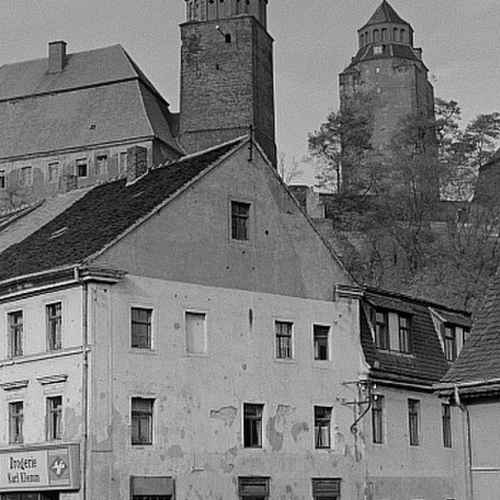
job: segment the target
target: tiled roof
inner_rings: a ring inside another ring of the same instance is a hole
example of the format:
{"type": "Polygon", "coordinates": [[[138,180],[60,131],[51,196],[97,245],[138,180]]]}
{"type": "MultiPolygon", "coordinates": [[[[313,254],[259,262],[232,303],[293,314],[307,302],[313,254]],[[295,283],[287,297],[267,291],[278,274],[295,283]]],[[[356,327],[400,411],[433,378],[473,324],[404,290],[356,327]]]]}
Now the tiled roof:
{"type": "Polygon", "coordinates": [[[449,314],[461,319],[461,323],[467,321],[470,316],[462,311],[454,310],[429,302],[389,292],[369,289],[365,292],[365,305],[362,309],[361,316],[361,341],[366,360],[370,366],[372,375],[386,379],[391,379],[430,386],[440,380],[449,368],[449,364],[445,358],[439,335],[434,325],[430,308],[444,314],[449,314]],[[408,355],[377,349],[374,342],[366,305],[373,305],[390,311],[401,312],[411,315],[411,344],[412,354],[408,355]]]}
{"type": "Polygon", "coordinates": [[[384,0],[369,20],[363,27],[366,27],[371,25],[385,23],[409,24],[401,18],[390,4],[385,0],[384,0]]]}
{"type": "Polygon", "coordinates": [[[382,53],[378,54],[375,53],[375,47],[373,44],[362,47],[358,52],[349,65],[346,71],[354,65],[362,61],[387,58],[399,58],[420,61],[411,46],[389,43],[381,43],[382,49],[382,53]]]}
{"type": "Polygon", "coordinates": [[[175,162],[152,170],[135,182],[127,185],[125,179],[110,182],[96,187],[38,230],[18,243],[11,246],[0,254],[0,281],[59,267],[79,264],[111,242],[136,222],[146,216],[154,209],[222,157],[241,144],[241,138],[196,155],[187,156],[175,162]]]}
{"type": "Polygon", "coordinates": [[[180,149],[170,130],[168,105],[159,95],[152,85],[132,61],[120,45],[97,50],[68,55],[68,62],[61,73],[47,74],[47,59],[37,60],[7,65],[0,67],[0,115],[2,119],[0,130],[0,159],[76,147],[83,147],[135,138],[156,137],[175,149],[180,149]]]}
{"type": "Polygon", "coordinates": [[[460,355],[443,379],[444,382],[477,382],[495,379],[500,379],[500,272],[497,272],[486,295],[484,304],[474,325],[473,330],[460,355]]]}

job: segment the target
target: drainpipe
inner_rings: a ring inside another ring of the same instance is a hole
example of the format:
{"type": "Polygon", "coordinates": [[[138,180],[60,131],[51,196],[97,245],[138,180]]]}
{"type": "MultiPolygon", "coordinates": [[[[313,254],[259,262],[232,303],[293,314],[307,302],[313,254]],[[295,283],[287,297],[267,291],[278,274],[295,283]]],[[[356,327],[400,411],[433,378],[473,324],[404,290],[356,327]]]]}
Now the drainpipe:
{"type": "Polygon", "coordinates": [[[464,430],[464,436],[465,444],[464,449],[466,468],[467,468],[465,481],[466,485],[466,500],[473,500],[474,496],[473,491],[472,453],[471,432],[470,417],[470,413],[467,407],[462,402],[460,397],[458,385],[454,384],[454,392],[455,402],[462,412],[463,416],[465,429],[464,430]]]}
{"type": "Polygon", "coordinates": [[[82,404],[83,424],[82,435],[83,433],[82,450],[82,496],[83,500],[87,500],[88,472],[88,417],[89,403],[88,399],[89,395],[88,384],[89,378],[88,374],[89,368],[88,337],[88,282],[81,280],[78,266],[74,268],[75,278],[82,285],[82,320],[83,354],[82,379],[82,404]]]}

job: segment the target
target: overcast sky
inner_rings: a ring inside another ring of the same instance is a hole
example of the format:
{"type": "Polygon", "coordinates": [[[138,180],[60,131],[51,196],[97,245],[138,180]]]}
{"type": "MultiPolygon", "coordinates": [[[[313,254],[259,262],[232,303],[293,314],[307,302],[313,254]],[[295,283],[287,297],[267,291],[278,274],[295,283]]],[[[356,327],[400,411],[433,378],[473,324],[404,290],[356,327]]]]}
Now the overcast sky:
{"type": "MultiPolygon", "coordinates": [[[[170,103],[172,110],[178,111],[179,63],[179,23],[184,20],[184,0],[0,0],[0,64],[46,56],[48,41],[62,39],[68,42],[70,52],[84,50],[121,43],[170,103]]],[[[356,52],[356,30],[365,23],[382,0],[269,0],[269,31],[275,39],[277,140],[279,150],[300,159],[306,151],[307,133],[316,128],[331,110],[338,106],[338,75],[356,52]]],[[[413,25],[416,45],[424,49],[424,61],[428,67],[438,96],[457,100],[462,106],[464,118],[469,119],[478,114],[500,110],[500,0],[392,0],[392,4],[401,16],[413,25]]],[[[310,181],[313,175],[309,172],[304,179],[310,181]]]]}

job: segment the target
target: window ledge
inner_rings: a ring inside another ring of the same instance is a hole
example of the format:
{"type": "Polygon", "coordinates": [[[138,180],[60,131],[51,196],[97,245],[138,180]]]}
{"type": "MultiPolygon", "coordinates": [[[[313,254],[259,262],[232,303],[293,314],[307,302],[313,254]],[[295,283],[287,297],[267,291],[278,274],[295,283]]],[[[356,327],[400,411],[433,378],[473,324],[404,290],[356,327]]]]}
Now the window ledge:
{"type": "Polygon", "coordinates": [[[150,356],[153,355],[158,355],[159,353],[156,349],[140,348],[130,348],[129,351],[130,354],[136,354],[140,355],[141,354],[150,356]]]}
{"type": "Polygon", "coordinates": [[[276,363],[283,364],[290,364],[292,365],[297,364],[297,360],[293,358],[290,359],[274,358],[274,360],[276,363]]]}
{"type": "Polygon", "coordinates": [[[28,363],[41,360],[63,357],[81,354],[86,351],[90,351],[89,347],[85,348],[84,346],[77,346],[79,347],[70,348],[57,351],[53,351],[34,354],[28,355],[22,357],[0,360],[0,368],[4,367],[9,366],[28,363]]]}
{"type": "Polygon", "coordinates": [[[195,359],[199,358],[204,359],[211,358],[210,353],[184,353],[183,359],[190,359],[192,358],[195,359]]]}

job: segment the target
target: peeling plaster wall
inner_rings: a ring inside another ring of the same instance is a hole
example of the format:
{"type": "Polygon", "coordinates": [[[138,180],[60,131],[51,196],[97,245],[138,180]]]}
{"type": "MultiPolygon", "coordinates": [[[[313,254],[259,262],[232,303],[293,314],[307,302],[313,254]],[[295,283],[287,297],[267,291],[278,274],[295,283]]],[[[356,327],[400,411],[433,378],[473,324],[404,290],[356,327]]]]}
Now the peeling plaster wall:
{"type": "MultiPolygon", "coordinates": [[[[82,292],[80,287],[36,295],[25,299],[5,303],[0,306],[0,340],[0,383],[28,380],[28,384],[25,388],[7,391],[0,389],[0,448],[9,448],[8,402],[23,400],[24,404],[24,423],[23,427],[24,445],[46,445],[46,398],[52,396],[63,396],[63,443],[81,443],[82,429],[82,292]],[[7,360],[7,328],[6,313],[23,309],[23,340],[25,356],[14,360],[7,360]],[[46,304],[62,301],[62,332],[63,350],[51,353],[46,350],[46,304]],[[48,384],[41,384],[38,378],[65,375],[67,380],[48,384]]],[[[79,500],[81,497],[79,492],[61,494],[61,500],[79,500]]]]}
{"type": "Polygon", "coordinates": [[[96,261],[96,265],[126,270],[134,275],[221,287],[264,292],[297,297],[332,300],[335,283],[349,284],[351,279],[331,255],[323,242],[255,148],[250,163],[248,147],[243,147],[147,221],[108,250],[96,261]],[[230,200],[252,203],[250,218],[250,238],[248,242],[233,241],[230,237],[230,200]]]}
{"type": "Polygon", "coordinates": [[[373,444],[372,436],[371,417],[365,419],[362,438],[365,443],[368,469],[368,481],[371,485],[372,496],[368,500],[413,500],[418,497],[426,500],[459,499],[464,498],[464,450],[462,416],[458,408],[452,406],[452,448],[445,448],[443,443],[441,406],[443,402],[436,394],[378,386],[376,393],[384,396],[384,444],[373,444]],[[408,399],[420,400],[420,446],[409,446],[408,399]]]}
{"type": "Polygon", "coordinates": [[[357,303],[346,299],[330,302],[157,280],[130,275],[108,291],[98,290],[94,313],[99,318],[98,325],[111,325],[111,330],[95,328],[96,352],[103,350],[111,356],[112,380],[106,380],[108,368],[94,356],[91,437],[91,498],[128,499],[130,475],[171,476],[175,478],[177,499],[227,499],[236,497],[238,475],[265,475],[271,477],[271,497],[278,499],[310,498],[312,477],[342,477],[344,498],[363,499],[363,466],[355,460],[350,429],[353,420],[352,409],[341,402],[356,397],[351,388],[342,385],[340,381],[356,379],[360,365],[357,303]],[[141,447],[130,445],[130,400],[132,396],[155,397],[154,445],[141,447]],[[153,308],[153,351],[145,352],[129,349],[129,309],[133,304],[153,308]],[[244,449],[242,443],[242,407],[244,402],[265,403],[263,423],[264,449],[244,449]],[[208,352],[204,355],[186,355],[184,315],[187,310],[207,313],[208,352]],[[332,405],[334,450],[314,450],[313,405],[332,405]],[[274,320],[278,318],[294,322],[295,359],[291,362],[274,360],[274,320]],[[316,322],[332,326],[332,361],[319,363],[313,360],[312,326],[316,322]],[[108,394],[111,414],[102,411],[98,406],[102,394],[108,394]]]}

